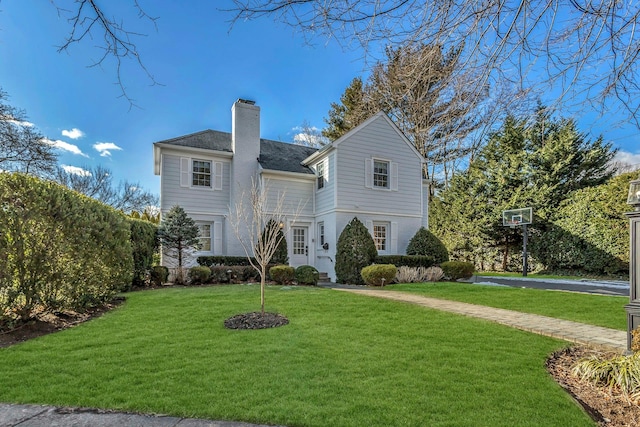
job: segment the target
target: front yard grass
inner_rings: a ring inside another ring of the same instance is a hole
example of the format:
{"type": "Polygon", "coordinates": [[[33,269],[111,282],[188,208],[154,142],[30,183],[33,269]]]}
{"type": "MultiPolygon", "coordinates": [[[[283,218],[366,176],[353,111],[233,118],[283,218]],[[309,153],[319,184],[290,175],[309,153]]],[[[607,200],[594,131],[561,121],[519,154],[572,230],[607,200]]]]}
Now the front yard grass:
{"type": "Polygon", "coordinates": [[[294,426],[438,426],[466,425],[481,426],[594,426],[591,420],[545,371],[544,362],[549,353],[564,346],[563,342],[484,321],[397,302],[316,288],[267,288],[267,310],[287,315],[290,325],[266,330],[226,330],[222,322],[230,316],[259,308],[259,285],[234,286],[163,290],[129,293],[125,305],[102,317],[68,330],[0,350],[0,401],[117,409],[128,411],[294,426]]]}
{"type": "Polygon", "coordinates": [[[542,315],[620,330],[627,330],[627,321],[624,305],[629,303],[629,298],[621,296],[607,296],[581,293],[534,289],[447,282],[400,284],[388,286],[383,289],[409,292],[430,297],[463,302],[542,315]]]}

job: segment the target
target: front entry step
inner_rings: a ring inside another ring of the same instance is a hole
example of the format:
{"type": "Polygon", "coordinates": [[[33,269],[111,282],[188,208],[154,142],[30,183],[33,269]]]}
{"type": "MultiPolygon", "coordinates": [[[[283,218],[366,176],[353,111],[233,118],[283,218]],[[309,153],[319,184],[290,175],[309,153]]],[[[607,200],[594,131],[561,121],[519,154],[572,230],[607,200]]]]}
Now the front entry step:
{"type": "Polygon", "coordinates": [[[328,273],[326,272],[319,272],[319,282],[330,282],[330,278],[328,277],[328,273]]]}

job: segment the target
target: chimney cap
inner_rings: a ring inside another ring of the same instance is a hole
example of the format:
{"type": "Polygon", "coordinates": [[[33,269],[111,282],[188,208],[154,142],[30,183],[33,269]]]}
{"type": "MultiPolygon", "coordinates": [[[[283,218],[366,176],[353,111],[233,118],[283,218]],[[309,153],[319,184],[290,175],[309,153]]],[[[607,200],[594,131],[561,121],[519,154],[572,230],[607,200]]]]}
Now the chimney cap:
{"type": "Polygon", "coordinates": [[[251,105],[255,105],[255,101],[251,100],[250,100],[239,98],[237,101],[237,103],[241,103],[251,105]]]}

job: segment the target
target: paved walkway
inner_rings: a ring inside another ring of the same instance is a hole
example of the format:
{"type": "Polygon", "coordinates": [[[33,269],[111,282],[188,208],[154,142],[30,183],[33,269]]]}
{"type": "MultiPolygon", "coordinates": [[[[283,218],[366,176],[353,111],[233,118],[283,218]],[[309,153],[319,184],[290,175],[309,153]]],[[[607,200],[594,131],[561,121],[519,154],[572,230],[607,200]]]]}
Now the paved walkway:
{"type": "Polygon", "coordinates": [[[95,410],[96,409],[58,408],[49,406],[31,405],[16,405],[0,403],[0,427],[50,427],[54,426],[61,427],[272,427],[274,426],[259,425],[237,422],[215,421],[164,416],[144,415],[95,410]]]}
{"type": "Polygon", "coordinates": [[[431,298],[404,292],[368,289],[358,289],[354,287],[333,287],[337,290],[375,297],[383,298],[410,303],[439,310],[451,312],[491,321],[542,335],[553,337],[577,343],[607,348],[618,351],[626,351],[627,332],[539,315],[446,300],[431,298]]]}

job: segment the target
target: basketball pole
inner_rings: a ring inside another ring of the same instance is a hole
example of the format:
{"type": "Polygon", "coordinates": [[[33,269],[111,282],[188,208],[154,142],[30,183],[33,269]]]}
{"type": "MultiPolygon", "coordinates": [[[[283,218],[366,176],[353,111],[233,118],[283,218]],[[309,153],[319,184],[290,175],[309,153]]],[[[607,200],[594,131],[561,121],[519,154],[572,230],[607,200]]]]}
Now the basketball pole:
{"type": "Polygon", "coordinates": [[[527,223],[523,224],[523,277],[527,277],[528,265],[527,241],[527,239],[528,241],[527,223]]]}

